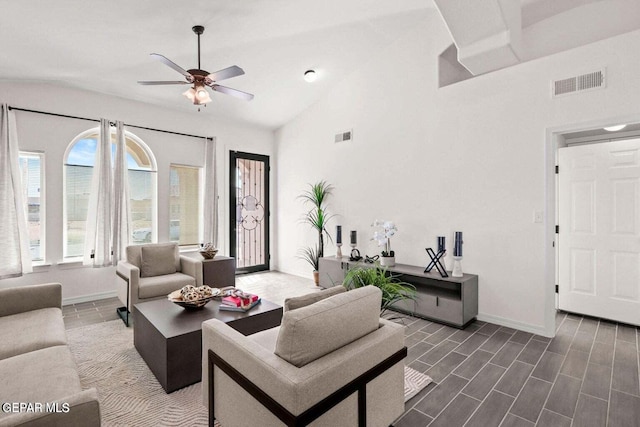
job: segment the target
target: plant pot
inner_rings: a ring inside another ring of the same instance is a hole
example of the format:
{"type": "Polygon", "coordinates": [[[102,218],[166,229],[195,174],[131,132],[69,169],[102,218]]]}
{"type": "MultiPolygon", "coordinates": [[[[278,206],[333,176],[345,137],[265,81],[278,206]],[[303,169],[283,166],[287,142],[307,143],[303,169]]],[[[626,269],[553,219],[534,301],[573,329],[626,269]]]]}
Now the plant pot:
{"type": "Polygon", "coordinates": [[[387,257],[381,256],[380,259],[380,265],[384,267],[394,267],[395,265],[395,256],[391,257],[387,257]]]}
{"type": "Polygon", "coordinates": [[[314,282],[316,286],[319,286],[319,271],[313,271],[313,276],[314,282]]]}

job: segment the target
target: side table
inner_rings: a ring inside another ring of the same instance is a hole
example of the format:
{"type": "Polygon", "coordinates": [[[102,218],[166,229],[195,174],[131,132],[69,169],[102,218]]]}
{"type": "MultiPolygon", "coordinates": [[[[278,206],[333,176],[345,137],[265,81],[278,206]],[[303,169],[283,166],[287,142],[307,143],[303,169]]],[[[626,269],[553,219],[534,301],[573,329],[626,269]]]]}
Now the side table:
{"type": "Polygon", "coordinates": [[[203,275],[203,284],[208,286],[220,288],[230,286],[235,286],[235,259],[231,257],[221,256],[216,256],[212,259],[202,259],[203,275]]]}

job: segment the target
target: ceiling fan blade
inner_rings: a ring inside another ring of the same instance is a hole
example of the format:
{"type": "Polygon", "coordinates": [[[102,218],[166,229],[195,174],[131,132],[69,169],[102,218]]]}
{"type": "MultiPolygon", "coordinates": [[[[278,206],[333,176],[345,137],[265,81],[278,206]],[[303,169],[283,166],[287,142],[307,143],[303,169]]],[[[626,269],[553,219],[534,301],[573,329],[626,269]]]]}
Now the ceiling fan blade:
{"type": "Polygon", "coordinates": [[[219,81],[242,75],[244,74],[243,69],[235,65],[212,73],[207,76],[211,81],[219,81]]]}
{"type": "Polygon", "coordinates": [[[165,85],[190,84],[189,82],[185,81],[138,81],[139,84],[144,85],[165,85]]]}
{"type": "Polygon", "coordinates": [[[159,54],[153,53],[151,54],[150,54],[153,58],[160,61],[171,68],[185,76],[189,81],[189,82],[193,82],[193,76],[188,72],[178,65],[164,56],[159,54]]]}
{"type": "Polygon", "coordinates": [[[215,84],[209,85],[214,90],[222,93],[231,95],[248,101],[252,100],[255,95],[248,93],[235,89],[233,89],[228,87],[215,84]]]}

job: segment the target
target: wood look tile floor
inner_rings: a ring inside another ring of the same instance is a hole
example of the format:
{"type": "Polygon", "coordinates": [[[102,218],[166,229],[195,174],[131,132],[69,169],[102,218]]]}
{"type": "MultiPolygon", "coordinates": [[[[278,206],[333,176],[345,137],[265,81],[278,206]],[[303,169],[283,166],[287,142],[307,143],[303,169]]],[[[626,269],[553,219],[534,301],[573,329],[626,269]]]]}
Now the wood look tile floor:
{"type": "MultiPolygon", "coordinates": [[[[488,427],[561,427],[565,426],[640,427],[640,329],[631,326],[559,312],[556,317],[557,335],[552,339],[476,320],[463,331],[434,322],[402,315],[400,320],[406,327],[406,344],[409,349],[406,364],[431,376],[434,382],[405,404],[405,414],[394,423],[395,427],[477,426],[488,427]]],[[[311,280],[276,272],[237,276],[236,286],[279,304],[286,298],[317,291],[311,280]]],[[[62,307],[67,329],[119,318],[114,311],[120,304],[116,298],[102,300],[62,307]]]]}

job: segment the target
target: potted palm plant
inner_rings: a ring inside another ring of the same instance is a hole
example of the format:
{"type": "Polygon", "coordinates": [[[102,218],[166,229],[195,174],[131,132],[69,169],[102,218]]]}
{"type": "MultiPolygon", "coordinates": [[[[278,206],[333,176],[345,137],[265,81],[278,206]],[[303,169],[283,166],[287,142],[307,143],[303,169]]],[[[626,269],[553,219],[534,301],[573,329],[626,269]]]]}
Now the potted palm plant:
{"type": "Polygon", "coordinates": [[[304,191],[299,197],[305,205],[311,205],[311,207],[304,215],[302,221],[310,226],[317,233],[318,239],[317,246],[304,248],[300,251],[299,256],[311,264],[314,268],[314,277],[317,286],[319,282],[317,278],[318,264],[319,258],[324,256],[324,249],[325,237],[331,241],[331,237],[327,229],[327,223],[334,216],[327,213],[326,202],[333,189],[333,187],[324,180],[313,184],[309,184],[309,189],[304,191]]]}
{"type": "Polygon", "coordinates": [[[319,283],[319,250],[317,245],[313,247],[307,247],[303,248],[299,251],[298,258],[302,259],[308,263],[313,269],[313,274],[314,282],[318,287],[319,283]]]}
{"type": "Polygon", "coordinates": [[[382,293],[381,316],[395,304],[404,300],[415,300],[417,295],[415,286],[402,281],[382,267],[376,265],[375,267],[367,268],[359,267],[348,271],[343,282],[343,286],[349,290],[366,286],[375,286],[381,289],[382,293]]]}

